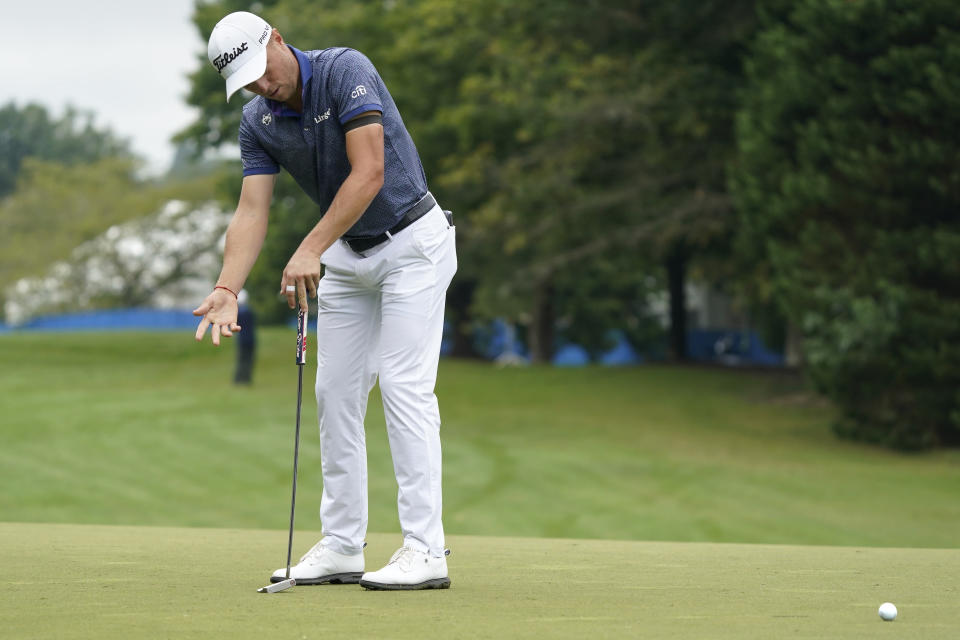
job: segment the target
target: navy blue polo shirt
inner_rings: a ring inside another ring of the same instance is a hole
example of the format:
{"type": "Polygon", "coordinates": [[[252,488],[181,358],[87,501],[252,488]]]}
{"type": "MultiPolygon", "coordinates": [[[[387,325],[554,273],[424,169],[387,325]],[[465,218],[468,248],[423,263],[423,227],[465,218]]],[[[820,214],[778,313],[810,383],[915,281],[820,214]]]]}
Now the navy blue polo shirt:
{"type": "Polygon", "coordinates": [[[384,185],[357,223],[344,234],[345,238],[374,237],[394,226],[406,212],[427,193],[426,179],[417,151],[389,92],[370,60],[360,52],[345,47],[304,52],[290,46],[299,63],[303,90],[303,113],[299,114],[280,103],[257,96],[244,105],[239,134],[243,175],[274,174],[285,168],[300,186],[325,212],[350,171],[342,125],[359,114],[369,111],[381,111],[384,131],[384,185]]]}

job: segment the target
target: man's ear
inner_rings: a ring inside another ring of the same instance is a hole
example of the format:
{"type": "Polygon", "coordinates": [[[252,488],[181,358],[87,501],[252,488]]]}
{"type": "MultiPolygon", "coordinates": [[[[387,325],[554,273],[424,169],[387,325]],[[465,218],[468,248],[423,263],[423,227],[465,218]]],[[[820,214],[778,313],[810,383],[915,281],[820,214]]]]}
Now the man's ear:
{"type": "Polygon", "coordinates": [[[274,28],[273,27],[271,35],[271,40],[274,40],[277,44],[281,45],[285,44],[283,38],[278,29],[274,28]]]}

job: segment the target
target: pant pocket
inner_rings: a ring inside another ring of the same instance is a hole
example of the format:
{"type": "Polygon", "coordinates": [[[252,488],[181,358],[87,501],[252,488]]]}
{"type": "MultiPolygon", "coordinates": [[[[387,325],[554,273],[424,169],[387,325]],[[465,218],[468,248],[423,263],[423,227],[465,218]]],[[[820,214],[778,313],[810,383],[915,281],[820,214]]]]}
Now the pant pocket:
{"type": "Polygon", "coordinates": [[[436,208],[426,215],[425,219],[419,222],[424,223],[413,225],[412,243],[417,252],[432,262],[436,263],[440,261],[443,252],[447,250],[447,245],[455,235],[454,228],[448,225],[445,217],[440,209],[436,208]]]}

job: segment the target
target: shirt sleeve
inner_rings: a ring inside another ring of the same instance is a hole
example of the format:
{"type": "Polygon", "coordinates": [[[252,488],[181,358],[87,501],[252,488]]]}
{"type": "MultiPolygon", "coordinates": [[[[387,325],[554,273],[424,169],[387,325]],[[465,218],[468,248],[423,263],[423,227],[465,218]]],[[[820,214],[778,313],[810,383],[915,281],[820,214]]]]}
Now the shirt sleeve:
{"type": "Polygon", "coordinates": [[[239,142],[243,172],[243,176],[263,174],[277,174],[280,170],[279,166],[267,152],[249,129],[246,119],[242,119],[239,131],[239,142]]]}
{"type": "Polygon", "coordinates": [[[331,86],[333,97],[336,105],[339,122],[343,124],[360,114],[370,111],[383,111],[382,102],[379,91],[382,82],[378,73],[370,60],[360,52],[348,49],[337,57],[332,67],[331,86]]]}

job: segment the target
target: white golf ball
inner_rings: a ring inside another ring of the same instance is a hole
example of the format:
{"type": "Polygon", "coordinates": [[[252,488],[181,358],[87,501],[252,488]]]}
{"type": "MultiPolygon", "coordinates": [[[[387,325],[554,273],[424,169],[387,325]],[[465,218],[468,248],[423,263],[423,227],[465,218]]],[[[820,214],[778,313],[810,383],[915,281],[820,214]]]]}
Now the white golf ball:
{"type": "Polygon", "coordinates": [[[892,621],[896,619],[898,612],[896,607],[893,603],[885,602],[879,608],[879,616],[885,621],[892,621]]]}

